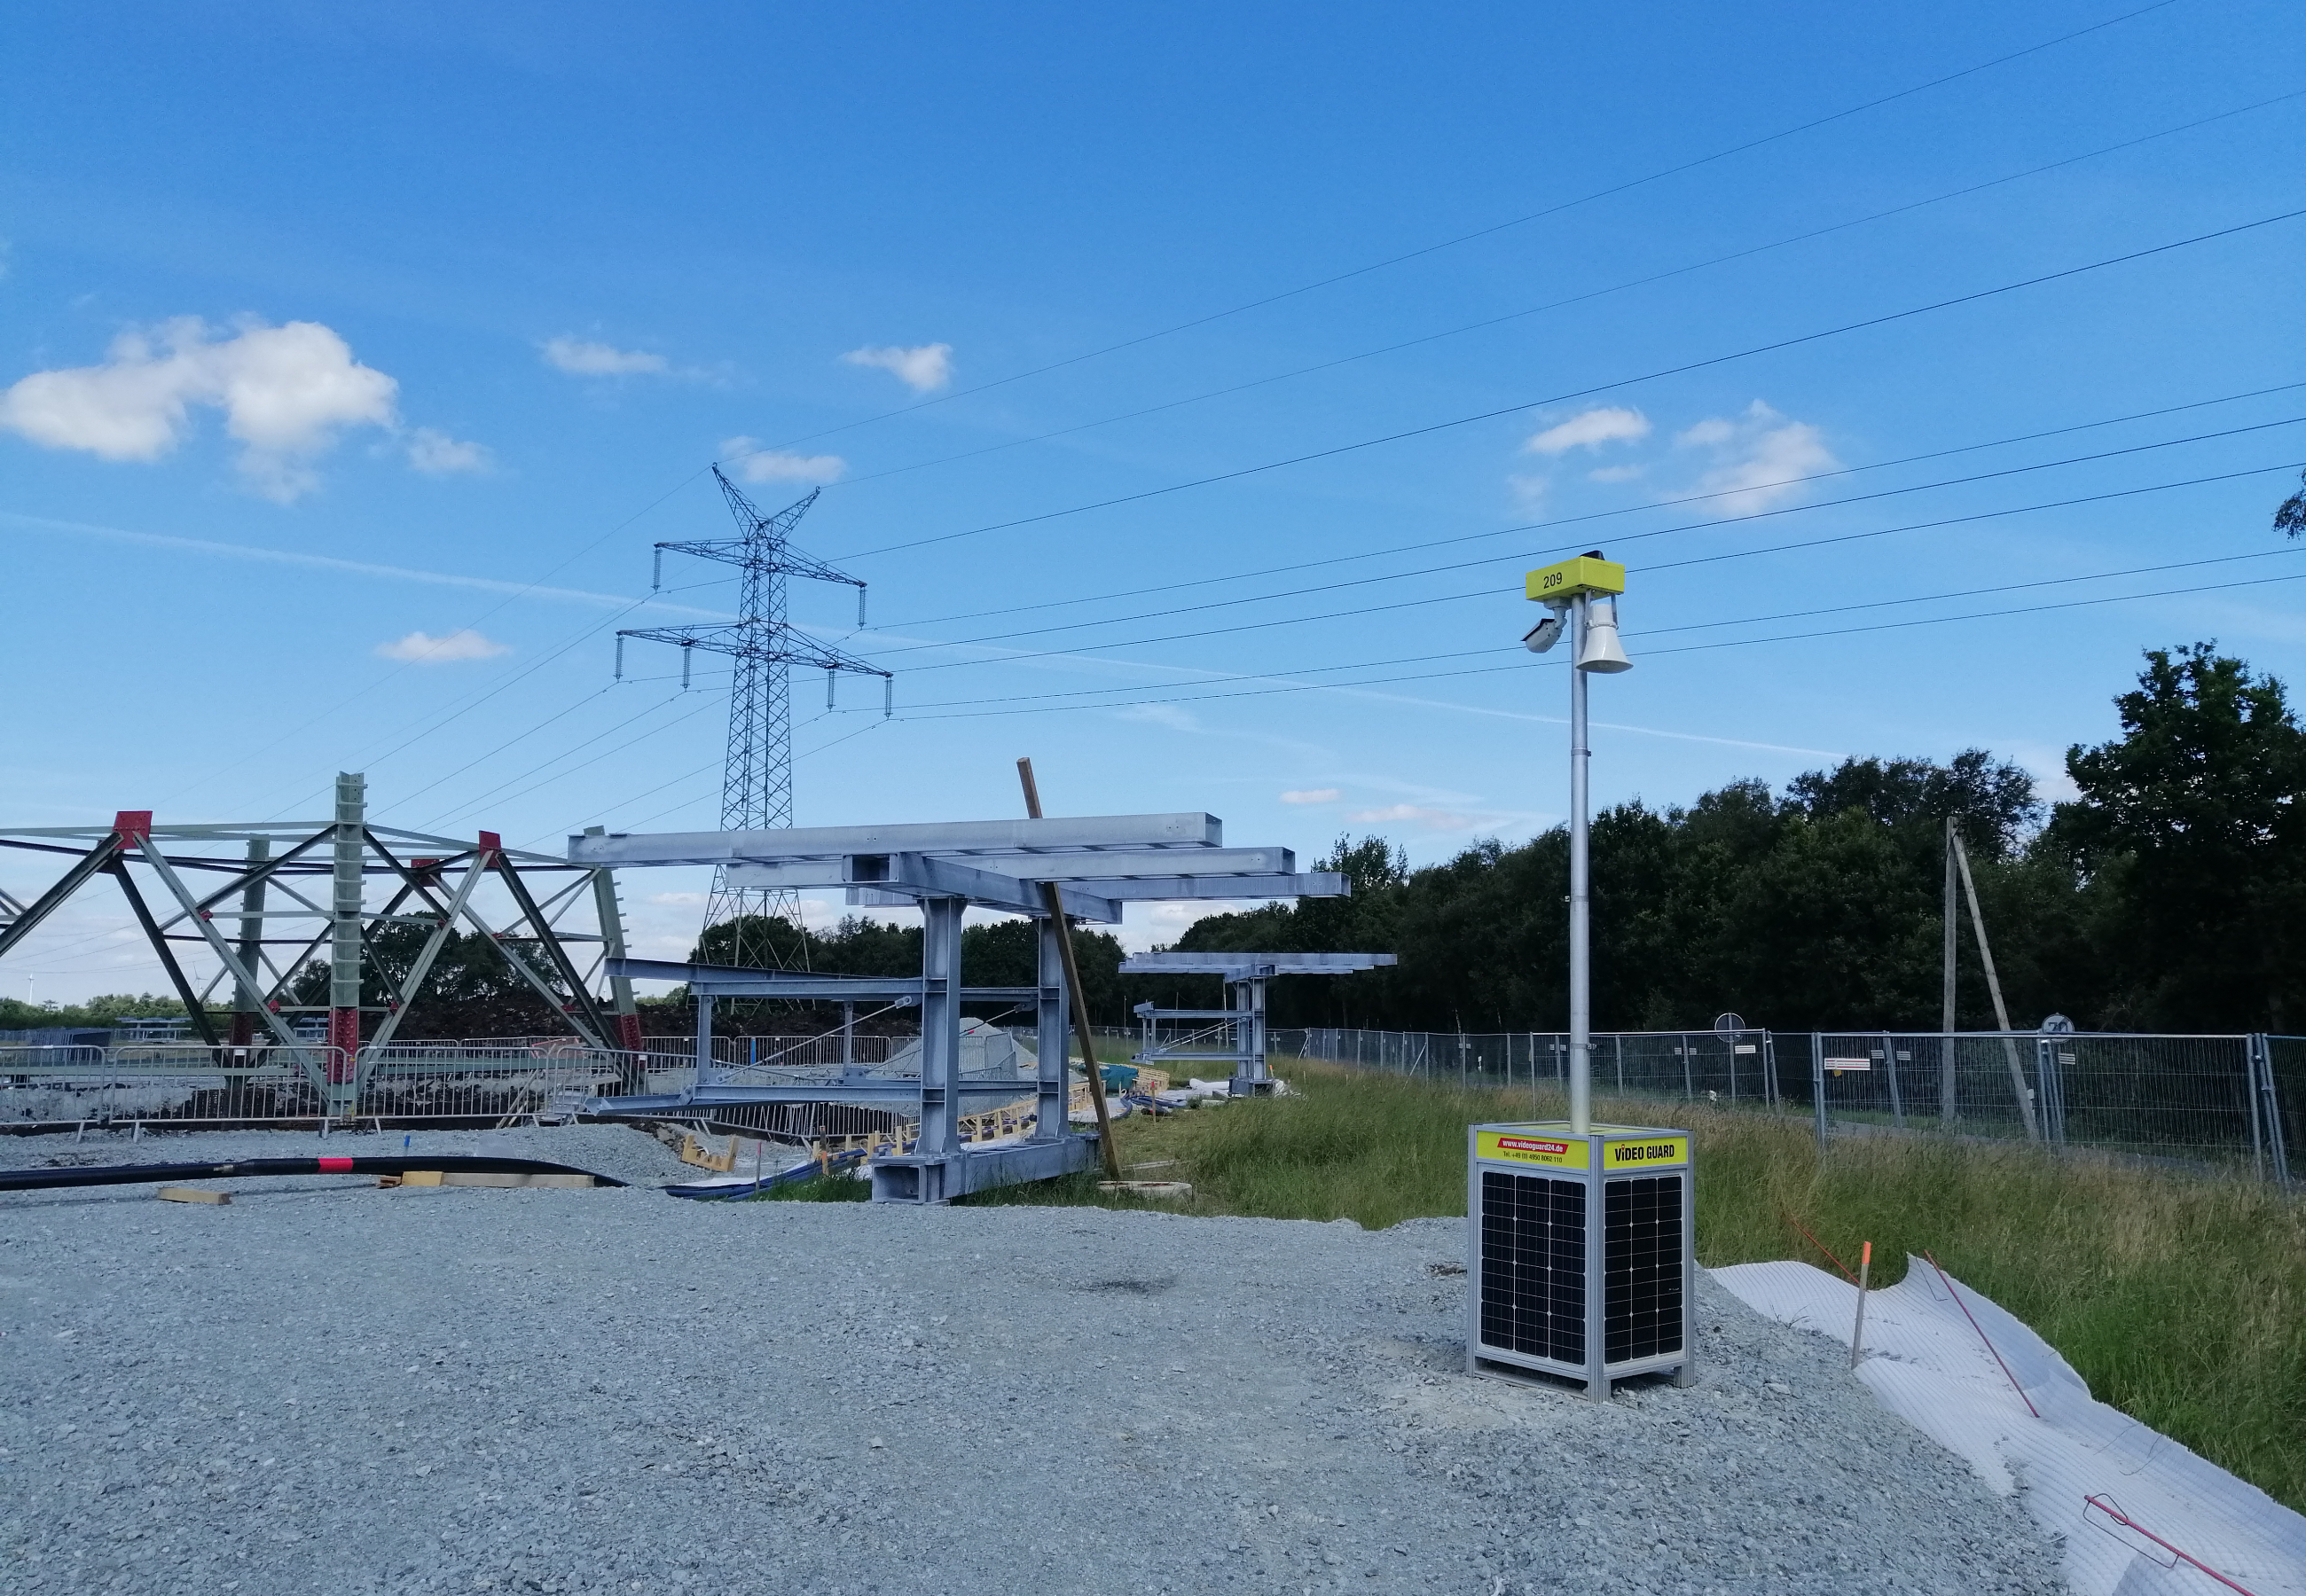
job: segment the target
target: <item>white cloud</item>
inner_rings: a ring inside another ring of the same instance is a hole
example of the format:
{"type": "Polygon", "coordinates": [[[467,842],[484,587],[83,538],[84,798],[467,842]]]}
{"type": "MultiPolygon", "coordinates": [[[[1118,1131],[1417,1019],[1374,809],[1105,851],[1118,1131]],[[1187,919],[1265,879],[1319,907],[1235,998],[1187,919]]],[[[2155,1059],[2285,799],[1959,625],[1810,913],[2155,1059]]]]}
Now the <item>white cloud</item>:
{"type": "Polygon", "coordinates": [[[1525,451],[1553,457],[1577,448],[1596,448],[1607,443],[1638,440],[1650,434],[1652,424],[1639,411],[1623,407],[1596,407],[1533,435],[1525,445],[1525,451]]]}
{"type": "Polygon", "coordinates": [[[1200,722],[1189,712],[1172,704],[1149,704],[1129,706],[1119,711],[1117,718],[1161,725],[1178,731],[1195,731],[1200,730],[1200,722]]]}
{"type": "Polygon", "coordinates": [[[115,338],[103,364],[33,372],[0,394],[0,425],[47,448],[79,449],[115,461],[153,461],[168,453],[190,429],[192,405],[223,410],[228,434],[243,445],[238,465],[256,491],[285,503],[316,483],[307,462],[333,446],[341,429],[357,425],[394,426],[397,383],[392,377],[356,362],[344,339],[325,325],[302,320],[274,328],[252,320],[221,337],[198,317],[184,317],[149,330],[130,329],[115,338]]]}
{"type": "Polygon", "coordinates": [[[1341,797],[1340,789],[1334,788],[1285,790],[1279,794],[1279,800],[1285,804],[1300,805],[1332,803],[1341,797]]]}
{"type": "Polygon", "coordinates": [[[1436,830],[1465,830],[1476,824],[1472,817],[1438,809],[1402,803],[1381,807],[1354,812],[1345,816],[1349,822],[1375,824],[1413,822],[1436,830]]]}
{"type": "Polygon", "coordinates": [[[406,663],[440,664],[495,658],[510,652],[509,646],[487,638],[476,630],[465,627],[436,638],[419,629],[397,639],[377,645],[376,655],[406,663]]]}
{"type": "Polygon", "coordinates": [[[866,346],[845,353],[839,358],[849,364],[887,370],[918,393],[926,393],[946,385],[952,378],[952,346],[944,342],[914,346],[866,346]]]}
{"type": "Polygon", "coordinates": [[[1731,514],[1749,514],[1766,509],[1799,492],[1797,478],[1832,470],[1840,464],[1824,444],[1819,428],[1808,423],[1792,422],[1758,398],[1735,418],[1708,418],[1684,431],[1676,440],[1681,447],[1708,449],[1715,462],[1700,478],[1698,491],[1726,494],[1721,506],[1731,514]]]}
{"type": "Polygon", "coordinates": [[[446,474],[486,472],[494,464],[491,451],[480,443],[457,440],[432,427],[415,428],[407,439],[406,452],[411,467],[425,474],[446,474]]]}
{"type": "Polygon", "coordinates": [[[666,373],[670,369],[669,361],[660,354],[621,350],[605,344],[563,336],[548,339],[541,347],[546,363],[565,373],[585,376],[605,376],[666,373]]]}
{"type": "Polygon", "coordinates": [[[1525,513],[1535,514],[1542,510],[1550,492],[1550,480],[1543,475],[1525,474],[1508,474],[1507,480],[1516,503],[1525,513]]]}
{"type": "Polygon", "coordinates": [[[740,436],[723,440],[719,454],[746,482],[794,482],[823,484],[836,481],[848,468],[844,458],[836,455],[802,455],[760,448],[753,438],[740,436]]]}
{"type": "Polygon", "coordinates": [[[707,900],[707,894],[698,892],[664,892],[649,894],[645,900],[653,906],[681,908],[703,908],[707,900]]]}

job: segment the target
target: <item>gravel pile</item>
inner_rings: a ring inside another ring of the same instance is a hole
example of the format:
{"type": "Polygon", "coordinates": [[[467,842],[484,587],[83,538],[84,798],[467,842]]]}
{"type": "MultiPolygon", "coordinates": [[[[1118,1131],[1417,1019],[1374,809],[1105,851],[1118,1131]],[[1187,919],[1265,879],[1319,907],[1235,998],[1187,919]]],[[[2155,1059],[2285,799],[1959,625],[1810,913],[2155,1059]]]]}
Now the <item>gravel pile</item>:
{"type": "Polygon", "coordinates": [[[684,1203],[645,1190],[375,1190],[236,1182],[231,1207],[158,1204],[137,1186],[0,1197],[0,1592],[2057,1592],[2056,1552],[1960,1464],[1880,1409],[1819,1340],[1769,1324],[1707,1283],[1702,1385],[1623,1388],[1613,1404],[1462,1374],[1463,1224],[1422,1221],[1391,1229],[1054,1208],[684,1203]]]}

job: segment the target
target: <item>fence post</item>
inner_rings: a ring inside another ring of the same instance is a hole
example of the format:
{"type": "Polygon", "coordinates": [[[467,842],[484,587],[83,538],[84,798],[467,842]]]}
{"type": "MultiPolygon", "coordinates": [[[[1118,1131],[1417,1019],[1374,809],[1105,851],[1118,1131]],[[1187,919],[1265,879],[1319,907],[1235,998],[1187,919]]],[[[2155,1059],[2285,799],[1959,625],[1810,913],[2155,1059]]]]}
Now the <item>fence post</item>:
{"type": "Polygon", "coordinates": [[[1822,1156],[1826,1151],[1828,1134],[1828,1121],[1822,1033],[1812,1032],[1812,1075],[1817,1148],[1822,1156]]]}
{"type": "Polygon", "coordinates": [[[2257,1092],[2253,1093],[2254,1099],[2262,1099],[2267,1127],[2266,1143],[2278,1185],[2286,1191],[2292,1184],[2276,1086],[2272,1065],[2270,1035],[2259,1034],[2253,1037],[2259,1070],[2257,1092]]]}
{"type": "Polygon", "coordinates": [[[1680,1034],[1677,1036],[1676,1048],[1681,1058],[1685,1078],[1685,1100],[1694,1101],[1694,1089],[1687,1034],[1680,1034]]]}
{"type": "Polygon", "coordinates": [[[1760,1045],[1768,1097],[1768,1105],[1773,1110],[1781,1105],[1782,1102],[1778,1082],[1774,1046],[1774,1033],[1766,1030],[1760,1033],[1761,1040],[1760,1045]]]}
{"type": "Polygon", "coordinates": [[[1904,1124],[1901,1097],[1896,1067],[1897,1062],[1894,1035],[1884,1032],[1882,1037],[1883,1045],[1883,1059],[1887,1078],[1894,1125],[1902,1129],[1904,1124]]]}

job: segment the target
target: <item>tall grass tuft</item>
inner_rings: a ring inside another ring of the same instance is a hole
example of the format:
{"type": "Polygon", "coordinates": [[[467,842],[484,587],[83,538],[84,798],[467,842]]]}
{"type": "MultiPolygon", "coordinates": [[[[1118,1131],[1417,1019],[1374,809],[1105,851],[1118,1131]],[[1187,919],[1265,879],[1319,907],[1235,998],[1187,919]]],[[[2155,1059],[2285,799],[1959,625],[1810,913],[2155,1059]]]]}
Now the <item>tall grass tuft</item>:
{"type": "MultiPolygon", "coordinates": [[[[2029,1324],[2075,1366],[2098,1396],[2297,1507],[2306,1508],[2306,1207],[2264,1184],[2157,1165],[1918,1134],[1838,1139],[1822,1158],[1806,1118],[1712,1105],[1600,1099],[1597,1119],[1687,1128],[1696,1139],[1699,1259],[1709,1266],[1794,1257],[1832,1269],[1825,1249],[1854,1265],[1861,1242],[1875,1242],[1876,1283],[1892,1284],[1922,1250],[2029,1324]]],[[[1567,1106],[1554,1092],[1477,1090],[1302,1061],[1284,1069],[1297,1095],[1155,1119],[1130,1117],[1115,1128],[1123,1164],[1173,1161],[1144,1176],[1191,1182],[1196,1191],[1184,1211],[1324,1221],[1347,1216],[1374,1229],[1414,1217],[1465,1214],[1466,1126],[1482,1121],[1561,1117],[1567,1106]]],[[[971,1199],[1133,1205],[1083,1177],[971,1199]]]]}

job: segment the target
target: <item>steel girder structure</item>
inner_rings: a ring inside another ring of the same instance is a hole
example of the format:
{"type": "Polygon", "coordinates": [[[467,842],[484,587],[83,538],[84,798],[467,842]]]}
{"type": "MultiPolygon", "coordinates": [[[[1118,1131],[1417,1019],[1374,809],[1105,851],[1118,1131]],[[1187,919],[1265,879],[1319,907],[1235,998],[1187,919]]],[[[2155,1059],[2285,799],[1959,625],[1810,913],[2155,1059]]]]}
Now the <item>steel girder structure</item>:
{"type": "MultiPolygon", "coordinates": [[[[794,548],[790,534],[819,495],[816,491],[775,515],[763,514],[715,465],[713,473],[741,531],[738,539],[657,543],[653,591],[659,586],[666,550],[737,566],[741,573],[737,622],[619,631],[617,676],[622,677],[622,641],[629,636],[681,647],[683,687],[687,687],[695,649],[730,655],[732,667],[721,821],[725,829],[788,828],[793,820],[790,668],[800,664],[825,670],[828,711],[833,706],[835,683],[841,672],[878,676],[884,681],[884,714],[890,711],[893,676],[837,648],[796,631],[787,621],[787,577],[795,576],[858,588],[859,628],[865,624],[865,583],[794,548]]],[[[798,900],[790,890],[734,883],[717,868],[704,921],[705,928],[752,916],[764,926],[773,917],[799,924],[798,900]]],[[[756,946],[741,926],[733,952],[738,961],[784,962],[781,950],[756,946]]]]}
{"type": "MultiPolygon", "coordinates": [[[[1346,896],[1351,885],[1341,873],[1298,873],[1288,849],[1226,849],[1216,817],[1189,813],[1008,821],[629,835],[592,833],[569,839],[570,861],[596,867],[714,864],[733,882],[783,890],[841,887],[854,904],[917,906],[924,915],[923,966],[918,980],[674,966],[698,993],[701,1027],[715,995],[903,999],[921,1007],[921,1080],[875,1095],[915,1098],[920,1131],[914,1151],[874,1162],[874,1199],[941,1204],[969,1191],[1079,1171],[1096,1157],[1095,1137],[1072,1133],[1065,1113],[1069,1017],[1057,922],[1047,914],[1041,887],[1055,884],[1067,916],[1116,924],[1126,900],[1346,896]],[[962,1003],[978,996],[1033,1000],[1038,1028],[1035,1132],[1022,1143],[987,1149],[965,1147],[959,1128],[965,1092],[959,1064],[962,1003]],[[962,914],[973,905],[1031,917],[1039,926],[1037,987],[967,990],[959,986],[962,914]]],[[[704,1069],[696,1088],[645,1103],[660,1114],[721,1103],[850,1100],[852,1081],[766,1086],[714,1083],[704,1069]]],[[[614,1113],[623,1102],[602,1098],[595,1106],[614,1113]]]]}
{"type": "Polygon", "coordinates": [[[1132,955],[1119,967],[1123,974],[1214,974],[1225,978],[1229,1006],[1212,1010],[1161,1008],[1149,1003],[1137,1004],[1132,1011],[1148,1024],[1146,1049],[1134,1056],[1137,1063],[1230,1064],[1229,1092],[1234,1096],[1269,1095],[1275,1088],[1267,1062],[1266,988],[1268,980],[1280,975],[1343,975],[1396,964],[1396,955],[1362,952],[1299,953],[1169,952],[1132,955]],[[1161,1020],[1214,1021],[1165,1046],[1157,1043],[1161,1020]],[[1209,1046],[1222,1033],[1224,1051],[1209,1046]]]}
{"type": "Polygon", "coordinates": [[[576,869],[552,856],[505,848],[497,833],[483,832],[469,841],[368,824],[363,776],[339,774],[331,820],[156,824],[150,811],[121,811],[109,826],[0,828],[0,847],[69,856],[74,862],[43,894],[0,917],[0,959],[26,942],[48,917],[98,875],[112,876],[170,980],[201,1042],[224,1054],[275,1049],[298,1063],[322,1092],[329,1114],[348,1112],[362,1077],[406,1019],[458,921],[486,937],[513,971],[589,1046],[626,1054],[629,1078],[639,1080],[640,1030],[629,982],[612,979],[609,1010],[594,996],[590,984],[624,948],[615,885],[607,869],[576,869]],[[286,988],[307,960],[325,955],[330,969],[325,1041],[303,1037],[292,1027],[286,988]],[[389,926],[414,924],[429,928],[414,960],[397,978],[376,958],[376,937],[389,926]],[[220,968],[204,988],[196,986],[175,950],[178,943],[205,945],[220,968]],[[474,902],[476,887],[497,880],[514,904],[514,916],[500,927],[474,902]],[[383,987],[386,997],[369,1037],[361,1037],[363,969],[383,987]],[[559,922],[574,905],[588,898],[600,921],[595,934],[564,928],[559,922]],[[207,1001],[227,980],[234,989],[229,1029],[220,1034],[207,1001]],[[527,878],[541,873],[574,875],[572,883],[539,898],[527,878]],[[319,922],[309,934],[268,935],[270,922],[319,922]],[[366,903],[370,876],[394,883],[380,908],[366,903]],[[142,866],[161,889],[158,904],[139,885],[129,866],[142,866]],[[592,969],[580,969],[569,944],[598,943],[592,969]],[[218,844],[242,844],[243,858],[214,857],[218,844]],[[222,883],[196,892],[187,876],[221,877],[222,883]]]}

